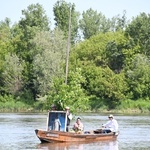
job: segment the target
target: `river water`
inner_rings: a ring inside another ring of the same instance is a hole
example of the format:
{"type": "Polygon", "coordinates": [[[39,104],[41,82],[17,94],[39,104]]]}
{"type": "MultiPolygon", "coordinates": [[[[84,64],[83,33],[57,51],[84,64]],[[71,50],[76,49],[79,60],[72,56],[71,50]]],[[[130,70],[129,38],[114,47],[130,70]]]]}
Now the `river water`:
{"type": "MultiPolygon", "coordinates": [[[[150,150],[150,115],[130,115],[114,114],[116,120],[118,120],[120,133],[116,141],[108,141],[88,143],[84,143],[76,144],[72,143],[68,144],[64,143],[54,144],[41,144],[39,140],[36,136],[34,130],[37,129],[46,129],[47,114],[43,113],[0,113],[0,150],[21,150],[25,149],[32,150],[69,150],[150,150]]],[[[102,124],[106,122],[108,118],[107,117],[108,114],[94,113],[81,113],[80,116],[84,125],[84,130],[88,131],[89,130],[96,129],[100,128],[102,124]]],[[[75,121],[75,118],[71,123],[72,126],[75,121]]]]}

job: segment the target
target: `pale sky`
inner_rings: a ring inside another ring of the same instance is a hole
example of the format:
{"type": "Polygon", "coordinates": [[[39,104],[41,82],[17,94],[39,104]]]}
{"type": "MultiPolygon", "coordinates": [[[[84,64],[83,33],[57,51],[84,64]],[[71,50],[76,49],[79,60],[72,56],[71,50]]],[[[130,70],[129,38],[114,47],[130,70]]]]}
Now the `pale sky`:
{"type": "MultiPolygon", "coordinates": [[[[128,20],[130,20],[138,15],[142,12],[145,12],[146,14],[150,14],[150,0],[65,0],[66,2],[70,2],[75,4],[76,8],[76,11],[79,11],[82,15],[82,12],[87,10],[90,8],[94,9],[92,10],[97,10],[97,12],[100,12],[108,18],[111,18],[118,15],[119,14],[122,16],[124,10],[126,10],[126,16],[128,20]]],[[[11,19],[12,24],[19,21],[21,19],[22,15],[22,10],[27,9],[27,8],[30,4],[34,4],[38,3],[42,5],[53,26],[54,25],[53,14],[53,7],[57,0],[0,0],[0,21],[5,21],[3,20],[7,17],[11,19]]]]}

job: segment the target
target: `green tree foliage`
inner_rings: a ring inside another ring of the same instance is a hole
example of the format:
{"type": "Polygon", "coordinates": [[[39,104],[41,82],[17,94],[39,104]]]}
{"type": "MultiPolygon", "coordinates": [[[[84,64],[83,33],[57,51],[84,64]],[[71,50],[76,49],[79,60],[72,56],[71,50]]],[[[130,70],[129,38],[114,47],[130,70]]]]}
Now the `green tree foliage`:
{"type": "Polygon", "coordinates": [[[53,83],[53,78],[64,76],[63,64],[65,63],[66,53],[66,46],[67,44],[65,39],[64,38],[64,33],[60,30],[56,28],[55,30],[51,32],[45,31],[39,32],[35,37],[32,42],[34,43],[35,47],[34,51],[32,52],[34,53],[33,68],[34,80],[33,78],[34,84],[34,89],[37,89],[38,93],[39,96],[43,96],[47,95],[50,90],[53,83]]]}
{"type": "Polygon", "coordinates": [[[122,16],[118,15],[113,17],[110,21],[110,25],[111,23],[110,27],[110,31],[114,31],[114,32],[118,31],[122,30],[121,31],[126,29],[127,26],[129,22],[127,19],[126,15],[126,11],[124,9],[123,14],[122,16]]]}
{"type": "Polygon", "coordinates": [[[5,21],[1,21],[0,24],[0,29],[1,33],[0,36],[0,40],[5,42],[6,40],[10,39],[11,35],[10,32],[11,34],[10,29],[10,24],[11,22],[9,18],[6,18],[5,21]]]}
{"type": "Polygon", "coordinates": [[[76,10],[75,12],[75,4],[68,3],[63,0],[60,0],[56,2],[53,8],[54,16],[54,20],[56,21],[55,25],[63,31],[66,37],[68,37],[69,23],[70,11],[71,13],[71,41],[74,42],[78,39],[78,24],[79,14],[76,10]]]}
{"type": "Polygon", "coordinates": [[[19,90],[20,92],[23,86],[22,73],[24,67],[23,66],[23,61],[19,60],[19,58],[14,54],[10,54],[8,53],[5,58],[4,68],[5,68],[2,74],[2,78],[3,80],[2,82],[4,83],[4,87],[7,94],[11,94],[15,96],[17,96],[19,92],[19,90]]]}
{"type": "MultiPolygon", "coordinates": [[[[63,110],[65,106],[70,106],[72,111],[82,111],[92,109],[96,109],[95,110],[103,108],[108,109],[121,108],[120,104],[124,104],[128,106],[132,104],[133,108],[137,105],[143,111],[143,107],[149,109],[145,102],[149,100],[150,94],[149,90],[150,84],[150,59],[149,61],[150,44],[149,35],[150,23],[149,14],[142,13],[131,21],[126,28],[127,22],[125,14],[125,11],[121,18],[120,15],[111,19],[107,19],[104,15],[93,10],[89,9],[82,14],[82,18],[80,21],[80,32],[78,32],[79,13],[75,11],[75,4],[67,3],[63,0],[61,0],[56,2],[53,9],[55,17],[56,25],[54,30],[50,32],[49,25],[49,21],[42,6],[38,4],[29,5],[27,9],[22,11],[23,16],[18,23],[14,24],[11,28],[10,21],[8,18],[0,22],[0,100],[3,108],[5,102],[11,101],[12,103],[9,103],[9,109],[13,103],[15,109],[19,106],[14,99],[21,100],[31,105],[35,102],[34,105],[37,108],[48,108],[52,103],[56,104],[59,110],[63,110]],[[69,60],[69,71],[67,84],[64,83],[65,79],[65,66],[67,43],[69,17],[71,9],[71,34],[72,42],[69,60]],[[77,40],[77,33],[83,33],[85,40],[74,45],[77,40]],[[135,100],[140,100],[138,104],[135,100]],[[137,104],[132,103],[129,102],[132,101],[136,103],[137,104]],[[33,101],[33,99],[38,101],[33,101]]],[[[25,106],[20,103],[21,109],[25,106]]]]}
{"type": "MultiPolygon", "coordinates": [[[[104,100],[105,104],[109,106],[109,108],[114,108],[115,106],[120,104],[121,100],[125,99],[125,95],[127,91],[128,88],[125,79],[124,73],[119,70],[120,68],[119,66],[122,65],[122,70],[123,68],[123,59],[120,65],[120,61],[113,57],[117,57],[121,55],[123,58],[123,54],[122,51],[126,48],[127,50],[127,46],[128,41],[124,36],[122,32],[118,32],[114,33],[110,33],[100,34],[96,36],[91,37],[89,40],[87,40],[76,46],[76,48],[72,50],[71,57],[71,68],[73,71],[75,67],[79,67],[82,68],[82,75],[85,77],[86,81],[82,86],[87,92],[88,95],[93,97],[101,103],[102,100],[104,100]],[[108,50],[108,45],[112,39],[116,42],[116,46],[114,50],[112,44],[108,50]],[[118,63],[116,67],[119,71],[117,75],[115,72],[115,66],[111,70],[108,66],[112,66],[116,63],[118,63]],[[110,60],[113,58],[115,60],[110,60]],[[113,54],[116,53],[116,55],[113,54]],[[117,54],[120,53],[119,55],[117,54]]],[[[92,103],[95,103],[93,99],[92,97],[92,103]]]]}
{"type": "Polygon", "coordinates": [[[149,89],[150,85],[150,61],[146,56],[139,54],[138,53],[132,63],[130,70],[129,69],[126,73],[127,79],[129,86],[129,95],[130,95],[132,99],[136,100],[140,98],[148,98],[150,97],[150,93],[149,89]]]}
{"type": "Polygon", "coordinates": [[[85,40],[86,39],[87,39],[94,35],[99,34],[97,33],[103,32],[103,33],[108,31],[110,27],[109,24],[108,20],[106,18],[102,13],[97,13],[99,12],[95,11],[91,8],[86,11],[83,11],[82,15],[82,19],[78,22],[80,22],[80,28],[83,34],[85,40]]]}
{"type": "Polygon", "coordinates": [[[12,39],[11,29],[10,27],[10,23],[11,23],[9,18],[6,18],[5,21],[1,21],[0,24],[0,92],[3,96],[5,93],[3,78],[3,74],[2,76],[4,69],[5,71],[5,67],[8,68],[5,66],[4,68],[5,61],[5,57],[9,52],[13,52],[13,47],[11,43],[12,39]]]}
{"type": "Polygon", "coordinates": [[[125,95],[128,89],[125,79],[124,73],[116,74],[109,68],[108,67],[106,68],[98,67],[92,64],[87,66],[82,66],[82,76],[84,76],[86,80],[87,81],[82,84],[82,88],[84,88],[87,93],[88,96],[89,94],[91,101],[92,99],[91,104],[96,103],[100,106],[99,104],[102,104],[102,102],[103,100],[103,104],[104,104],[108,106],[109,109],[112,109],[119,105],[121,101],[125,99],[125,95]],[[93,98],[94,96],[94,100],[93,98]],[[99,100],[99,103],[98,102],[99,100]]]}
{"type": "Polygon", "coordinates": [[[133,19],[131,23],[130,23],[126,29],[126,32],[125,30],[127,37],[128,35],[134,39],[135,44],[139,44],[141,48],[141,53],[146,54],[144,55],[150,56],[150,35],[149,37],[150,33],[150,14],[142,13],[141,14],[134,18],[133,19]]]}
{"type": "Polygon", "coordinates": [[[109,67],[116,72],[120,72],[123,67],[123,63],[124,57],[122,51],[122,47],[120,47],[115,43],[117,42],[110,42],[107,44],[106,51],[106,55],[107,53],[106,57],[109,59],[108,64],[109,67]]]}
{"type": "Polygon", "coordinates": [[[133,61],[136,56],[136,54],[140,53],[140,49],[141,47],[140,46],[135,44],[132,38],[130,38],[128,39],[127,37],[125,45],[123,45],[123,47],[122,52],[124,57],[124,61],[123,66],[122,66],[124,70],[128,70],[129,69],[131,64],[132,64],[133,61]]]}
{"type": "Polygon", "coordinates": [[[116,74],[110,69],[109,68],[105,68],[104,70],[103,68],[103,77],[101,83],[104,89],[102,92],[103,94],[102,96],[104,97],[105,101],[109,107],[109,109],[113,109],[114,108],[118,105],[119,105],[121,101],[125,99],[126,93],[128,89],[125,79],[124,73],[116,74]]]}
{"type": "Polygon", "coordinates": [[[19,57],[25,61],[25,66],[23,71],[24,81],[25,84],[23,89],[25,93],[31,93],[27,95],[32,95],[35,100],[37,92],[35,88],[34,90],[34,85],[33,81],[34,77],[32,62],[33,63],[34,52],[33,54],[32,52],[34,48],[34,44],[31,41],[39,31],[49,31],[49,21],[42,6],[41,5],[37,3],[38,4],[32,4],[28,6],[27,10],[23,10],[22,13],[23,17],[24,16],[14,28],[13,32],[14,38],[13,43],[15,46],[15,51],[18,56],[19,57]]]}
{"type": "Polygon", "coordinates": [[[106,61],[104,60],[105,56],[105,49],[108,41],[110,41],[114,35],[113,33],[107,33],[105,34],[100,34],[96,36],[91,37],[89,40],[84,40],[86,41],[82,42],[81,43],[76,45],[75,50],[74,48],[71,52],[71,57],[70,55],[71,62],[77,63],[75,64],[78,68],[81,65],[88,65],[92,63],[96,64],[98,66],[102,66],[106,64],[106,61]]]}
{"type": "Polygon", "coordinates": [[[6,18],[5,21],[1,21],[0,24],[0,68],[2,67],[3,61],[5,58],[5,54],[11,50],[9,49],[11,45],[10,46],[11,35],[10,20],[11,19],[6,18]]]}
{"type": "Polygon", "coordinates": [[[64,83],[64,79],[60,80],[61,79],[57,80],[59,82],[55,82],[54,86],[50,92],[48,98],[48,106],[50,106],[50,104],[56,104],[58,110],[64,110],[65,108],[65,106],[70,106],[70,109],[74,112],[80,111],[84,111],[89,109],[89,99],[86,95],[84,90],[83,89],[81,85],[85,82],[85,78],[81,75],[81,69],[77,67],[76,72],[70,71],[69,75],[68,84],[66,84],[64,83]]]}
{"type": "Polygon", "coordinates": [[[21,34],[20,38],[22,41],[22,46],[17,47],[18,53],[21,53],[21,56],[28,61],[32,61],[32,55],[30,54],[30,50],[31,50],[33,46],[30,42],[30,40],[34,38],[35,34],[40,30],[43,30],[48,31],[49,29],[49,24],[48,17],[46,15],[44,10],[40,4],[33,4],[28,6],[27,10],[23,10],[22,13],[23,16],[24,14],[24,18],[22,18],[19,22],[19,27],[22,31],[22,36],[21,34]],[[22,49],[21,51],[18,49],[22,49]]]}
{"type": "Polygon", "coordinates": [[[124,32],[120,31],[119,32],[115,32],[113,39],[113,41],[111,40],[107,43],[105,51],[106,61],[107,66],[109,66],[115,73],[119,73],[120,72],[124,69],[125,69],[129,68],[130,64],[132,64],[133,59],[134,59],[136,54],[140,52],[140,46],[135,44],[132,38],[127,38],[124,34],[124,32]]]}
{"type": "MultiPolygon", "coordinates": [[[[113,41],[109,41],[106,46],[106,51],[105,49],[107,64],[114,72],[118,73],[122,70],[125,65],[126,61],[125,60],[125,52],[133,51],[132,49],[134,48],[134,44],[132,44],[132,42],[128,39],[126,38],[122,32],[116,32],[116,36],[113,39],[113,41]]],[[[126,57],[127,59],[127,54],[126,57]]]]}
{"type": "MultiPolygon", "coordinates": [[[[79,65],[81,63],[85,65],[87,65],[93,63],[97,66],[109,66],[112,70],[116,72],[120,72],[127,60],[126,61],[125,54],[130,57],[131,57],[131,55],[129,56],[129,51],[130,53],[135,46],[136,45],[132,44],[132,40],[126,38],[122,32],[114,32],[116,33],[110,32],[106,32],[108,33],[102,33],[96,36],[91,37],[89,40],[86,40],[75,47],[77,48],[71,52],[71,61],[73,61],[79,65]]],[[[138,52],[138,48],[135,48],[134,53],[138,52]]]]}
{"type": "Polygon", "coordinates": [[[27,26],[32,27],[39,27],[41,29],[46,31],[49,30],[49,21],[44,9],[43,8],[40,4],[36,3],[38,4],[32,4],[28,6],[27,10],[22,10],[22,15],[24,15],[24,19],[23,17],[19,22],[20,27],[25,30],[27,30],[27,26]]]}

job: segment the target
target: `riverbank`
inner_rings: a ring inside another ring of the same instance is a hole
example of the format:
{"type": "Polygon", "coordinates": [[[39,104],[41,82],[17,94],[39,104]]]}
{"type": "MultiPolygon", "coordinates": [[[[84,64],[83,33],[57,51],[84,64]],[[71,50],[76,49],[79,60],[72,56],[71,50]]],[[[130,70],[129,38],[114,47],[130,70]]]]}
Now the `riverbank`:
{"type": "MultiPolygon", "coordinates": [[[[140,100],[136,101],[127,100],[123,102],[118,106],[114,109],[109,110],[108,108],[103,106],[103,107],[98,108],[90,110],[86,110],[85,112],[96,112],[111,113],[115,113],[132,114],[137,114],[141,113],[145,114],[150,113],[150,101],[144,101],[140,100]]],[[[30,104],[30,105],[20,101],[14,102],[15,101],[10,101],[8,102],[0,102],[0,112],[33,112],[46,112],[48,111],[50,107],[49,108],[45,107],[44,103],[35,102],[34,104],[30,104]]]]}

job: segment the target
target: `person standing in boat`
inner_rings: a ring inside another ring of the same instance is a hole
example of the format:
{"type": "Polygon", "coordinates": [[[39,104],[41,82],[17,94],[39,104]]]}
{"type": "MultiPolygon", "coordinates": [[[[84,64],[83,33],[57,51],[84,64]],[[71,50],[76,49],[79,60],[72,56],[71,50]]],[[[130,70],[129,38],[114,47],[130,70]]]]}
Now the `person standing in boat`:
{"type": "Polygon", "coordinates": [[[111,114],[108,116],[109,120],[107,123],[102,125],[102,129],[103,127],[102,132],[104,133],[117,132],[118,132],[118,123],[116,119],[113,118],[115,117],[111,114]]]}
{"type": "Polygon", "coordinates": [[[52,104],[51,107],[50,111],[49,109],[48,112],[52,111],[56,111],[56,105],[54,104],[52,104]]]}
{"type": "Polygon", "coordinates": [[[51,111],[56,111],[56,105],[54,104],[52,104],[51,109],[51,111]]]}
{"type": "Polygon", "coordinates": [[[83,122],[82,124],[81,119],[82,118],[78,117],[75,124],[74,123],[73,130],[76,132],[82,132],[84,129],[83,122]]]}
{"type": "Polygon", "coordinates": [[[70,108],[68,106],[64,109],[66,109],[67,119],[66,131],[68,132],[69,130],[70,123],[72,119],[72,114],[70,112],[70,108]]]}

